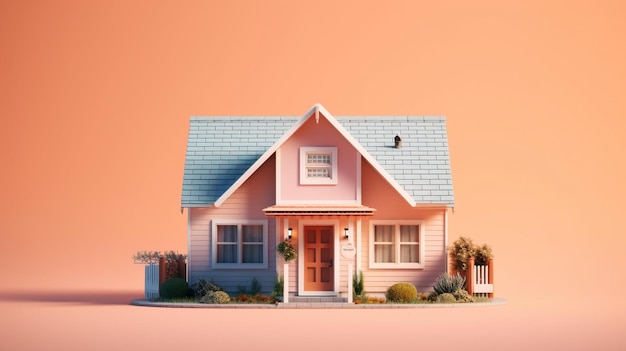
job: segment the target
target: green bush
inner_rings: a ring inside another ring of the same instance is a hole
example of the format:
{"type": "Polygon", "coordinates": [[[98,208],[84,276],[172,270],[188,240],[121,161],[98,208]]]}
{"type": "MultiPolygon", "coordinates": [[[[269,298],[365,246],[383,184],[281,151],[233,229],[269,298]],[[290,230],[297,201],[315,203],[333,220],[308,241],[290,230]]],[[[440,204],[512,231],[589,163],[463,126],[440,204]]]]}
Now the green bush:
{"type": "Polygon", "coordinates": [[[438,295],[437,300],[438,302],[443,303],[455,303],[456,301],[456,299],[453,294],[449,293],[445,293],[438,295]]]}
{"type": "Polygon", "coordinates": [[[214,304],[225,304],[230,302],[230,298],[228,294],[226,292],[222,291],[210,291],[203,297],[200,300],[201,303],[214,304]]]}
{"type": "Polygon", "coordinates": [[[253,295],[259,295],[262,289],[262,285],[261,284],[256,277],[253,277],[251,283],[251,287],[249,291],[250,294],[253,295]]]}
{"type": "Polygon", "coordinates": [[[453,293],[453,295],[455,298],[457,302],[474,302],[474,297],[470,295],[467,291],[463,289],[459,289],[453,293]]]}
{"type": "Polygon", "coordinates": [[[353,282],[353,298],[355,299],[362,296],[364,293],[364,278],[363,273],[361,270],[358,275],[355,271],[352,278],[353,282]]]}
{"type": "Polygon", "coordinates": [[[408,303],[414,301],[417,297],[417,290],[413,284],[405,282],[397,283],[388,288],[385,294],[387,301],[394,303],[408,303]]]}
{"type": "Polygon", "coordinates": [[[260,294],[261,290],[262,290],[262,286],[255,276],[253,277],[251,282],[250,289],[248,289],[244,286],[242,285],[238,285],[237,289],[237,293],[240,295],[256,295],[260,294]]]}
{"type": "Polygon", "coordinates": [[[187,282],[181,278],[169,278],[161,285],[159,291],[160,297],[165,298],[179,298],[186,297],[188,292],[189,287],[187,282]]]}
{"type": "Polygon", "coordinates": [[[449,275],[448,273],[444,272],[437,279],[433,287],[435,294],[440,295],[445,293],[449,293],[451,294],[455,292],[460,289],[463,289],[465,282],[465,278],[458,273],[454,276],[449,275]]]}
{"type": "Polygon", "coordinates": [[[272,292],[272,296],[275,297],[281,297],[283,296],[284,286],[284,277],[278,273],[276,273],[274,284],[274,287],[272,292]]]}

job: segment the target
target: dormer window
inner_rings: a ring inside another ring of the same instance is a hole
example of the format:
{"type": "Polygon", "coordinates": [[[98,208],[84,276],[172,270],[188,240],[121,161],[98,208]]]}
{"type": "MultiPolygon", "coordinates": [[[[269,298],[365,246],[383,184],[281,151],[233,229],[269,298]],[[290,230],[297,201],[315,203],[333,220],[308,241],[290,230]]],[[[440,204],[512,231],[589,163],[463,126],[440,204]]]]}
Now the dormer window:
{"type": "Polygon", "coordinates": [[[311,185],[337,184],[337,147],[300,147],[300,184],[311,185]]]}

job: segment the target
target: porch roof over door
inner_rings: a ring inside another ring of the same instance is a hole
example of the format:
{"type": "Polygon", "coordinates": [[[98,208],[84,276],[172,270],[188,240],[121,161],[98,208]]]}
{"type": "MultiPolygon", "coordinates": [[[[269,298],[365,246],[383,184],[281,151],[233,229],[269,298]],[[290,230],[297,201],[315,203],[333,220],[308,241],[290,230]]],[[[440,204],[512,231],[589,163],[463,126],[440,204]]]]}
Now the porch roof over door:
{"type": "Polygon", "coordinates": [[[376,210],[376,209],[370,207],[357,205],[349,206],[328,206],[322,205],[318,206],[300,205],[291,206],[281,205],[275,205],[262,209],[267,216],[292,216],[315,215],[339,215],[362,216],[372,216],[376,210]]]}

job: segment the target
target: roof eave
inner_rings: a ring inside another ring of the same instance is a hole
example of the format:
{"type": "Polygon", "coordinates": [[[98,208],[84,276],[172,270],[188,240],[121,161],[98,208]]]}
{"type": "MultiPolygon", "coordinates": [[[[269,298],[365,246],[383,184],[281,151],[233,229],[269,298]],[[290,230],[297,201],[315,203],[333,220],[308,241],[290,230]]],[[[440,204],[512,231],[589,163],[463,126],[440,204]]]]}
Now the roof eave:
{"type": "Polygon", "coordinates": [[[188,204],[182,204],[181,207],[184,208],[206,208],[210,207],[215,203],[196,203],[190,204],[186,203],[188,204]]]}
{"type": "Polygon", "coordinates": [[[310,108],[302,118],[297,122],[280,138],[258,159],[253,164],[246,172],[221,195],[214,203],[215,207],[220,207],[255,171],[276,152],[277,149],[309,118],[314,114],[316,114],[319,110],[320,104],[316,104],[311,108],[310,108]]]}
{"type": "Polygon", "coordinates": [[[413,207],[417,208],[430,209],[430,208],[435,209],[445,209],[454,208],[454,204],[446,203],[416,203],[413,207]]]}
{"type": "Polygon", "coordinates": [[[335,117],[331,115],[328,111],[318,104],[321,112],[326,116],[328,121],[354,146],[357,150],[379,173],[405,200],[410,205],[415,208],[416,202],[410,194],[393,178],[365,148],[339,123],[335,117]]]}
{"type": "Polygon", "coordinates": [[[416,201],[379,163],[338,121],[338,120],[319,103],[315,103],[307,112],[264,153],[260,158],[256,160],[252,166],[248,168],[240,178],[234,183],[213,203],[216,207],[220,207],[263,163],[269,159],[284,142],[288,139],[311,117],[319,118],[320,111],[325,117],[356,149],[376,170],[402,197],[410,206],[415,207],[418,205],[416,201]]]}

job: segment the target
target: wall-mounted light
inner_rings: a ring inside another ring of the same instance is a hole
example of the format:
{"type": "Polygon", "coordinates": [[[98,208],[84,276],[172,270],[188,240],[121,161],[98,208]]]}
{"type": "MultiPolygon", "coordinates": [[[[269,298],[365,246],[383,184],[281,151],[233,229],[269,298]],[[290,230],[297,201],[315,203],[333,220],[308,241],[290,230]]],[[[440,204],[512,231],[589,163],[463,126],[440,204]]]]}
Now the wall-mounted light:
{"type": "Polygon", "coordinates": [[[292,238],[292,228],[288,228],[288,239],[291,240],[292,238]]]}
{"type": "Polygon", "coordinates": [[[344,228],[344,236],[347,240],[349,237],[348,228],[344,228]]]}

